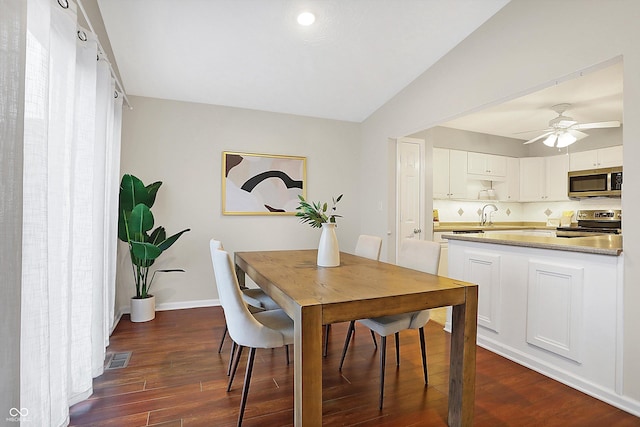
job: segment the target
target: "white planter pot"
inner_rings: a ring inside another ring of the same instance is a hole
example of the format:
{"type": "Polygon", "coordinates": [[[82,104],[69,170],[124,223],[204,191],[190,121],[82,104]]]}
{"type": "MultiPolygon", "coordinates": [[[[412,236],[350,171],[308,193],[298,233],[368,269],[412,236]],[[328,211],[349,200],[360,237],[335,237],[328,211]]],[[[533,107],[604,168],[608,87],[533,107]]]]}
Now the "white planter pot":
{"type": "Polygon", "coordinates": [[[130,316],[132,322],[146,322],[155,319],[155,296],[149,296],[148,298],[140,299],[135,298],[131,298],[131,305],[130,316]]]}
{"type": "Polygon", "coordinates": [[[319,243],[317,259],[317,265],[324,267],[335,267],[340,265],[340,256],[337,236],[335,231],[336,225],[335,223],[322,223],[322,232],[319,243]]]}

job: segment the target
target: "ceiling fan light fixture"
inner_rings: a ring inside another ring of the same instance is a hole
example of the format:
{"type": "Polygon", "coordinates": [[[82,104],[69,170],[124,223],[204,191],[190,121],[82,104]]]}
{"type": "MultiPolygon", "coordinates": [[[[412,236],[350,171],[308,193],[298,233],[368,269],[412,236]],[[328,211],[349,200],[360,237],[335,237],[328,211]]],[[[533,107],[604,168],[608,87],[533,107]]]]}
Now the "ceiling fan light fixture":
{"type": "Polygon", "coordinates": [[[557,147],[559,148],[563,148],[568,146],[572,144],[577,141],[577,137],[568,132],[564,132],[558,136],[557,147]]]}
{"type": "Polygon", "coordinates": [[[550,135],[543,141],[543,144],[547,146],[552,147],[554,146],[557,138],[557,135],[554,133],[550,135]]]}

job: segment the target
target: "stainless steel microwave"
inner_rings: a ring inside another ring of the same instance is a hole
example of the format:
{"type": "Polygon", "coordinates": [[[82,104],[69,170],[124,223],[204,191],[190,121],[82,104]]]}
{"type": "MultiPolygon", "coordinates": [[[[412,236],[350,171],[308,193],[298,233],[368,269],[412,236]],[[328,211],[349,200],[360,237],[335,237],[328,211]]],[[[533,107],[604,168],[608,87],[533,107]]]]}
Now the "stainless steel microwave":
{"type": "Polygon", "coordinates": [[[600,197],[621,197],[622,187],[622,167],[617,167],[613,168],[603,168],[568,172],[568,197],[573,198],[600,197]]]}

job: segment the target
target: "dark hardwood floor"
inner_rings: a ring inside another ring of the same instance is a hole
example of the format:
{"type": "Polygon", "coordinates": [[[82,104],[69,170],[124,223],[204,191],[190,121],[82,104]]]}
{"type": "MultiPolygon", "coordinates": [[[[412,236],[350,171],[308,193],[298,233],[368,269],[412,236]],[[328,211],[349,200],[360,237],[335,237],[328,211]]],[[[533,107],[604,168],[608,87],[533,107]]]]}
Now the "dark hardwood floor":
{"type": "MultiPolygon", "coordinates": [[[[94,380],[94,393],[91,398],[71,407],[70,426],[160,426],[164,427],[231,426],[236,424],[244,371],[245,353],[231,392],[226,392],[230,340],[226,342],[222,355],[216,352],[224,326],[224,318],[220,307],[158,312],[154,321],[140,324],[131,323],[128,316],[123,317],[110,339],[109,353],[133,351],[128,367],[108,371],[94,380]]],[[[401,365],[396,369],[394,347],[390,341],[388,350],[384,408],[378,411],[379,358],[367,329],[358,326],[341,374],[338,367],[347,324],[334,324],[330,332],[329,355],[324,361],[323,380],[323,424],[329,426],[446,426],[447,412],[449,336],[438,323],[430,321],[426,328],[429,377],[429,386],[424,386],[417,330],[401,332],[401,365]]],[[[640,419],[483,349],[478,347],[475,416],[475,426],[640,426],[640,419]]],[[[258,350],[243,426],[289,426],[293,424],[293,364],[287,366],[283,349],[258,350]]]]}

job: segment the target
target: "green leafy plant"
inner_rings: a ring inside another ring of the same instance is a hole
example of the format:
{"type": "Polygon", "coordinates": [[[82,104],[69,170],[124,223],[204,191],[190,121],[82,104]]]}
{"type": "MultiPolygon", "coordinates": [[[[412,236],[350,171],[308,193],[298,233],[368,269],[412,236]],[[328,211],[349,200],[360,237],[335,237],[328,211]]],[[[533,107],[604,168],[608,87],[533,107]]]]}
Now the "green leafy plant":
{"type": "Polygon", "coordinates": [[[321,228],[323,223],[336,223],[336,218],[341,217],[341,215],[336,215],[336,206],[343,196],[342,194],[336,198],[332,198],[333,205],[329,210],[328,203],[316,202],[312,202],[310,203],[305,200],[303,196],[299,195],[300,203],[296,210],[298,210],[295,215],[300,218],[300,222],[309,224],[312,228],[321,228]]]}
{"type": "Polygon", "coordinates": [[[154,204],[158,190],[162,184],[161,180],[145,187],[141,180],[131,174],[125,174],[121,180],[119,198],[118,238],[129,244],[129,252],[131,258],[136,290],[135,298],[142,299],[150,297],[149,290],[157,272],[184,272],[184,269],[157,269],[149,278],[150,268],[162,253],[177,241],[179,237],[191,229],[185,229],[169,237],[166,236],[165,228],[161,226],[154,229],[154,218],[150,209],[154,204]]]}

